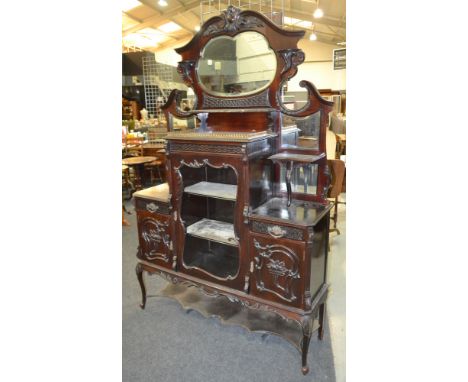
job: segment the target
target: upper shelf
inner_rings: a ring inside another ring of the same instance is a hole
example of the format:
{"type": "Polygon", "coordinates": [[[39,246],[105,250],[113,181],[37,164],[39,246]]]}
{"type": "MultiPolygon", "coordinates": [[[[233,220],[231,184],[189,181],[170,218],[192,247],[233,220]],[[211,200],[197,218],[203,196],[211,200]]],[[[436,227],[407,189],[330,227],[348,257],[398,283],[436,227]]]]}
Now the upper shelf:
{"type": "Polygon", "coordinates": [[[196,195],[211,197],[219,199],[235,201],[237,196],[237,185],[219,183],[203,181],[184,188],[184,192],[191,194],[196,195]]]}
{"type": "Polygon", "coordinates": [[[284,162],[286,162],[291,161],[300,163],[307,164],[313,163],[325,157],[325,153],[322,153],[318,155],[311,155],[299,154],[295,153],[281,152],[282,153],[275,154],[267,158],[273,161],[284,162]]]}

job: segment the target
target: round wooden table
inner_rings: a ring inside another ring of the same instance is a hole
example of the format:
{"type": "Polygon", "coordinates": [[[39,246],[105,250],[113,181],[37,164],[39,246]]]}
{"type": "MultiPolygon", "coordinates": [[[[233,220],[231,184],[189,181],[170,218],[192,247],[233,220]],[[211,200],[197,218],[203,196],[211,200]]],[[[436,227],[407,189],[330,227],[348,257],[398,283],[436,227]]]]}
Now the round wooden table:
{"type": "Polygon", "coordinates": [[[135,172],[135,186],[136,190],[140,190],[145,183],[144,172],[144,164],[152,162],[156,160],[157,158],[153,156],[138,156],[134,157],[126,158],[122,160],[122,165],[125,165],[134,168],[135,172]]]}

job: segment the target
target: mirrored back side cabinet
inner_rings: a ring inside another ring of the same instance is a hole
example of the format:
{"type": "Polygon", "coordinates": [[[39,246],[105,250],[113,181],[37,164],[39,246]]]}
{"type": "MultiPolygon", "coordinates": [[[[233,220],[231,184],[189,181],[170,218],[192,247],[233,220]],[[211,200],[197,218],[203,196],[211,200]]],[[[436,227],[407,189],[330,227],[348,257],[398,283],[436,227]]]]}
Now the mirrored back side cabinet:
{"type": "Polygon", "coordinates": [[[309,342],[313,332],[323,338],[325,308],[328,289],[327,266],[330,202],[326,199],[329,183],[325,140],[329,113],[334,103],[322,98],[313,84],[301,80],[300,85],[308,94],[306,103],[299,109],[292,109],[283,102],[283,88],[306,57],[296,45],[305,32],[283,30],[259,13],[230,6],[222,14],[207,21],[189,43],[175,50],[183,57],[178,64],[178,71],[187,86],[193,88],[194,100],[192,108],[183,107],[181,91],[173,90],[163,108],[168,127],[166,153],[167,183],[136,192],[134,197],[137,214],[139,242],[136,272],[143,293],[141,307],[146,307],[146,291],[143,274],[158,274],[171,282],[160,294],[178,300],[185,309],[196,309],[206,316],[218,316],[224,321],[241,325],[251,330],[276,334],[293,343],[302,356],[302,373],[308,373],[307,357],[309,342]],[[189,123],[183,128],[175,121],[195,119],[197,124],[189,123]]]}

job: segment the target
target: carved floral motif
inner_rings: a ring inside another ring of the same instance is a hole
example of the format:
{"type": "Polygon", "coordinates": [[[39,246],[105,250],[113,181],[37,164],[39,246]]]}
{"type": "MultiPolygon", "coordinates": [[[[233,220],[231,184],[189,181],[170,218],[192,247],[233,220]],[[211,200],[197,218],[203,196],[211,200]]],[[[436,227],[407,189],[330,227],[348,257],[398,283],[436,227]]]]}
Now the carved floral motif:
{"type": "Polygon", "coordinates": [[[164,223],[159,221],[152,218],[146,218],[141,221],[141,236],[144,242],[144,245],[142,249],[140,249],[143,256],[149,260],[159,259],[168,263],[169,259],[165,253],[162,253],[158,250],[161,243],[169,249],[170,243],[170,238],[166,231],[169,223],[164,223]]]}
{"type": "Polygon", "coordinates": [[[299,261],[297,255],[288,247],[281,245],[269,245],[263,246],[254,238],[254,246],[257,250],[258,256],[255,257],[255,273],[257,284],[257,290],[270,292],[287,301],[294,301],[298,298],[294,294],[292,286],[294,281],[300,278],[299,271],[299,261]],[[264,266],[268,272],[272,275],[273,282],[264,282],[262,274],[262,270],[264,266]],[[286,267],[286,262],[292,265],[286,267]]]}
{"type": "Polygon", "coordinates": [[[221,19],[208,26],[208,28],[204,31],[203,35],[207,36],[215,34],[222,32],[235,32],[241,29],[254,28],[259,27],[263,27],[264,25],[258,18],[252,15],[244,15],[242,10],[231,5],[229,5],[227,9],[223,11],[221,15],[217,18],[221,19]]]}

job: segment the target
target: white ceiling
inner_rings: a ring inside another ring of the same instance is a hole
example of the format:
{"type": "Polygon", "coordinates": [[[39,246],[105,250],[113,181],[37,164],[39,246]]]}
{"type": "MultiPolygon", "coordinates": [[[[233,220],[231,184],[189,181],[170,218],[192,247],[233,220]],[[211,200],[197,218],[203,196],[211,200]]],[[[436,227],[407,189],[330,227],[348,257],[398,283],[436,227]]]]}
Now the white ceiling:
{"type": "MultiPolygon", "coordinates": [[[[219,1],[207,0],[166,0],[168,5],[164,7],[158,4],[158,0],[120,0],[123,2],[122,25],[123,46],[136,46],[148,51],[156,51],[170,47],[183,45],[191,39],[196,32],[195,28],[201,24],[201,19],[205,21],[211,17],[219,14],[219,1]]],[[[317,0],[277,0],[273,1],[257,0],[252,1],[240,0],[221,0],[221,9],[225,9],[229,3],[235,6],[243,5],[247,9],[259,10],[259,2],[264,12],[284,10],[285,22],[283,26],[289,29],[305,29],[307,39],[313,31],[317,36],[317,41],[333,45],[346,41],[346,0],[319,0],[319,7],[324,11],[324,17],[317,19],[313,18],[313,13],[317,7],[317,0]],[[290,23],[295,25],[286,25],[290,23]]]]}

